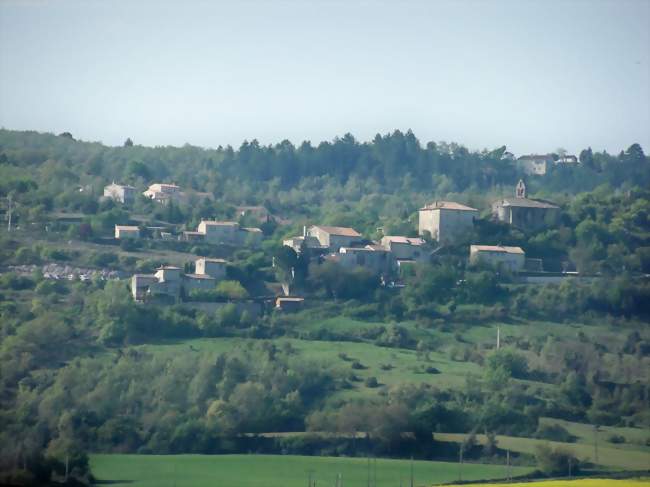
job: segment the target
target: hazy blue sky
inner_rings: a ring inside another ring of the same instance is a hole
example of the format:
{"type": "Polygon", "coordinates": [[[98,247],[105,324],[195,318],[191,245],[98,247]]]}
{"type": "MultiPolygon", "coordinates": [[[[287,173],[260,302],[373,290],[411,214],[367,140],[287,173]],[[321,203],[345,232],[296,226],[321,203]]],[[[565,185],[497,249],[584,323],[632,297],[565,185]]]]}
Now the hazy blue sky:
{"type": "Polygon", "coordinates": [[[69,131],[78,138],[119,145],[128,137],[144,145],[191,144],[209,146],[240,144],[243,139],[257,138],[261,143],[310,140],[315,143],[350,131],[360,140],[370,140],[376,133],[411,128],[421,141],[456,141],[474,149],[507,145],[514,153],[541,152],[563,147],[573,152],[588,146],[615,152],[637,141],[650,153],[650,0],[584,1],[230,1],[23,1],[0,0],[0,127],[56,132],[69,131]]]}

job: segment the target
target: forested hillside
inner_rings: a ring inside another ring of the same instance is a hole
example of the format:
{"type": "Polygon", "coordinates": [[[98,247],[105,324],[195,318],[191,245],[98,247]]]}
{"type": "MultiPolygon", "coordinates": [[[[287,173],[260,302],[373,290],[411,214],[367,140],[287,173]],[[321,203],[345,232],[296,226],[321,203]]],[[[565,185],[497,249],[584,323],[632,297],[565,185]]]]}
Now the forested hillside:
{"type": "MultiPolygon", "coordinates": [[[[525,176],[504,155],[506,147],[474,153],[457,144],[419,142],[412,132],[395,132],[362,144],[349,135],[315,146],[306,142],[297,147],[286,141],[265,148],[253,140],[237,148],[106,146],[57,135],[1,130],[0,135],[0,194],[4,216],[12,216],[12,229],[0,232],[0,380],[0,469],[44,478],[68,468],[84,480],[89,452],[156,453],[226,453],[257,452],[444,458],[457,457],[457,447],[430,440],[433,432],[472,434],[465,446],[468,459],[498,456],[495,433],[570,442],[575,440],[563,426],[546,427],[543,418],[638,429],[650,427],[650,189],[650,160],[637,143],[615,155],[584,149],[577,165],[552,165],[545,176],[525,176]],[[302,233],[303,226],[315,223],[355,227],[368,243],[385,235],[417,236],[417,209],[435,199],[459,201],[481,210],[471,233],[453,245],[437,247],[430,260],[404,271],[390,285],[363,269],[349,270],[281,245],[284,238],[302,233]],[[152,272],[162,264],[175,264],[189,273],[197,256],[227,258],[227,279],[216,289],[177,303],[134,303],[126,279],[55,279],[44,271],[45,265],[113,272],[123,276],[152,272]],[[118,241],[113,238],[114,224],[193,231],[202,218],[236,220],[244,226],[261,226],[262,245],[228,248],[203,242],[154,239],[118,241]],[[522,177],[533,195],[559,205],[558,224],[528,231],[492,219],[491,201],[510,195],[522,177]],[[514,273],[467,262],[470,243],[520,246],[531,259],[542,259],[547,274],[576,276],[549,284],[522,283],[514,273]],[[266,307],[258,316],[235,306],[243,300],[267,301],[290,280],[293,291],[305,297],[305,308],[288,314],[266,307]],[[153,182],[176,183],[191,194],[187,202],[162,205],[139,195],[153,182]],[[100,198],[104,186],[114,181],[135,186],[138,196],[131,206],[100,198]],[[275,217],[261,222],[235,208],[261,204],[275,217]],[[194,304],[205,297],[224,305],[212,312],[194,304]],[[314,436],[271,436],[279,432],[312,432],[314,436]],[[476,432],[492,438],[484,447],[475,443],[476,432]]],[[[645,452],[649,440],[641,435],[622,447],[645,452]]]]}

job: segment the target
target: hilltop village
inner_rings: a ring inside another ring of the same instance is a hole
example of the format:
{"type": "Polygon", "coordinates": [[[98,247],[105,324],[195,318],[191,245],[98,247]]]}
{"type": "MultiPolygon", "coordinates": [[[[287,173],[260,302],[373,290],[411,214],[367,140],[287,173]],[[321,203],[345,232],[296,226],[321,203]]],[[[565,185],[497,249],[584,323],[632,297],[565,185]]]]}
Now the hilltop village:
{"type": "MultiPolygon", "coordinates": [[[[467,240],[479,218],[480,210],[454,201],[433,201],[418,210],[418,236],[400,235],[382,235],[378,241],[370,240],[353,228],[318,224],[304,227],[302,234],[285,238],[282,243],[297,256],[308,255],[307,260],[319,264],[330,262],[346,270],[361,268],[378,277],[383,286],[400,287],[402,274],[415,264],[432,264],[436,254],[467,240]]],[[[180,267],[163,265],[152,274],[134,274],[130,282],[133,299],[138,302],[167,300],[171,302],[201,296],[200,291],[213,291],[219,282],[227,280],[227,260],[202,257],[188,264],[193,272],[185,272],[180,267]]],[[[255,227],[243,227],[236,221],[201,220],[195,231],[183,231],[177,234],[158,228],[142,229],[138,226],[116,224],[114,236],[118,240],[139,240],[146,231],[162,239],[230,246],[258,248],[264,239],[262,229],[255,227]]],[[[526,259],[526,251],[522,247],[469,242],[468,265],[485,266],[517,276],[523,282],[556,282],[569,276],[576,277],[575,273],[545,272],[542,259],[526,259]]],[[[491,209],[491,219],[525,231],[532,231],[556,226],[559,216],[559,207],[551,202],[528,197],[525,182],[520,180],[512,195],[494,202],[491,209]]],[[[154,183],[142,195],[162,205],[187,202],[188,196],[177,184],[154,183]]],[[[273,300],[277,309],[294,310],[304,303],[304,297],[293,294],[294,269],[282,285],[283,292],[273,300]]],[[[113,183],[105,187],[103,197],[125,204],[133,202],[135,187],[113,183]]],[[[240,210],[243,214],[253,214],[261,221],[269,221],[271,215],[262,207],[245,207],[240,210]]]]}

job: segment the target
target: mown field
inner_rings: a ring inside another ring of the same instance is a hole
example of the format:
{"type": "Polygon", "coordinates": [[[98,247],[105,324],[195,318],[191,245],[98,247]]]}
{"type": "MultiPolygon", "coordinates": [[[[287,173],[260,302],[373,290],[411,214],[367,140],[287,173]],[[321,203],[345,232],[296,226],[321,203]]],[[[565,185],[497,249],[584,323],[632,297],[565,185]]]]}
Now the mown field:
{"type": "MultiPolygon", "coordinates": [[[[340,473],[342,485],[349,487],[368,485],[368,459],[358,458],[258,455],[133,455],[100,454],[91,456],[91,466],[94,476],[101,481],[116,486],[151,487],[304,487],[310,475],[317,485],[322,487],[335,485],[336,479],[340,473]]],[[[392,487],[410,484],[411,461],[405,460],[377,459],[370,462],[370,475],[377,487],[392,487]]],[[[459,479],[459,467],[456,463],[413,461],[414,485],[420,486],[451,482],[459,479]]],[[[466,464],[462,466],[462,480],[498,479],[505,476],[505,467],[496,465],[466,464]]],[[[512,475],[521,475],[531,471],[529,467],[512,467],[512,475]]]]}

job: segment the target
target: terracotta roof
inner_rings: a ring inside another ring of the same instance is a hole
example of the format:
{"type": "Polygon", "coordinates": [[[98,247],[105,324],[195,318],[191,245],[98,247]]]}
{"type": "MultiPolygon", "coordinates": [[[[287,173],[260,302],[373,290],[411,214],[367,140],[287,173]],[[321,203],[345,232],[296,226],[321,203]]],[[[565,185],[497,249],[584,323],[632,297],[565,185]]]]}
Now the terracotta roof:
{"type": "Polygon", "coordinates": [[[533,199],[523,198],[506,198],[501,201],[501,205],[504,206],[520,207],[537,208],[543,208],[547,209],[560,208],[556,205],[546,201],[533,199]]]}
{"type": "Polygon", "coordinates": [[[313,227],[323,230],[323,231],[332,235],[352,237],[360,237],[362,235],[352,228],[347,227],[329,226],[316,225],[313,227]]]}
{"type": "Polygon", "coordinates": [[[426,241],[423,239],[418,237],[414,238],[402,236],[384,236],[382,240],[387,239],[385,240],[391,243],[400,243],[413,245],[417,245],[417,246],[426,244],[426,241]]]}
{"type": "Polygon", "coordinates": [[[456,202],[444,201],[434,201],[433,203],[426,205],[419,210],[431,210],[442,209],[451,210],[474,211],[479,211],[476,209],[456,202]]]}
{"type": "Polygon", "coordinates": [[[123,225],[115,225],[115,229],[120,230],[129,230],[134,231],[139,230],[139,227],[137,226],[123,225]]]}
{"type": "Polygon", "coordinates": [[[514,254],[523,254],[525,253],[521,247],[502,246],[480,245],[471,245],[471,251],[475,251],[482,252],[482,251],[489,252],[496,252],[514,254]]]}

